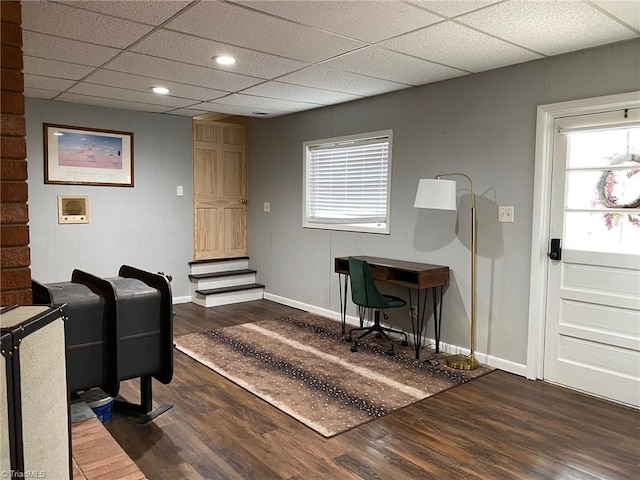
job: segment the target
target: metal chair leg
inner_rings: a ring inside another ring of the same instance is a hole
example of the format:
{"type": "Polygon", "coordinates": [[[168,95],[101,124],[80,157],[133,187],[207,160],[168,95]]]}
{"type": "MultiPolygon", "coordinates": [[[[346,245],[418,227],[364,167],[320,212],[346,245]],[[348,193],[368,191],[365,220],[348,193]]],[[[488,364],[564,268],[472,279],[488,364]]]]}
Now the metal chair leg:
{"type": "Polygon", "coordinates": [[[390,342],[390,348],[385,352],[389,355],[395,355],[394,344],[394,339],[387,334],[390,333],[394,333],[402,336],[401,345],[404,346],[408,346],[408,337],[407,333],[400,330],[386,327],[383,327],[380,323],[380,312],[382,312],[383,318],[387,319],[388,317],[384,311],[376,311],[374,325],[367,327],[357,327],[350,329],[346,341],[352,343],[351,348],[351,352],[357,352],[359,341],[371,333],[375,333],[377,338],[381,338],[383,337],[390,342]],[[364,332],[354,339],[353,332],[364,332]]]}

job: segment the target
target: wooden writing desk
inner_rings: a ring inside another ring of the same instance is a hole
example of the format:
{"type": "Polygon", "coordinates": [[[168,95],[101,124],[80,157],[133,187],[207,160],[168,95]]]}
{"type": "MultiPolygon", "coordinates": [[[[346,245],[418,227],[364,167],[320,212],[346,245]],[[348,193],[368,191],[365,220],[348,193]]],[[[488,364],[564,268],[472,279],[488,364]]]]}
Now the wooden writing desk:
{"type": "MultiPolygon", "coordinates": [[[[424,324],[424,315],[428,292],[431,288],[433,295],[434,323],[436,342],[436,353],[440,353],[439,346],[443,290],[449,281],[449,267],[376,257],[364,256],[356,256],[355,258],[366,261],[369,265],[373,278],[377,281],[408,287],[409,307],[413,313],[412,289],[417,290],[416,299],[417,299],[416,314],[411,316],[416,358],[418,360],[420,354],[424,324]],[[420,299],[420,293],[424,289],[422,305],[420,299]],[[437,292],[438,287],[440,287],[439,302],[437,292]]],[[[342,333],[345,333],[348,282],[349,270],[349,257],[336,257],[335,262],[335,272],[339,274],[343,281],[339,283],[340,291],[342,333]]]]}

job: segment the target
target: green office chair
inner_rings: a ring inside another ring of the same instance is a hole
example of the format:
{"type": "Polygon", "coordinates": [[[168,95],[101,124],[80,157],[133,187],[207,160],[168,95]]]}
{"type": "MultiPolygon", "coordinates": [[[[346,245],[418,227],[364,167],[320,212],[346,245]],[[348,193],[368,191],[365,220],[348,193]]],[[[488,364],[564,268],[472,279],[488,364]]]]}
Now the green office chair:
{"type": "Polygon", "coordinates": [[[352,342],[351,351],[357,353],[358,343],[363,337],[375,332],[377,338],[384,337],[390,341],[390,348],[385,352],[389,355],[394,355],[394,348],[393,339],[387,333],[395,333],[403,336],[402,345],[408,346],[408,337],[406,333],[400,330],[385,327],[380,324],[380,311],[383,310],[384,320],[388,319],[385,309],[404,307],[407,303],[401,298],[380,293],[376,285],[367,262],[353,257],[349,257],[349,270],[352,299],[353,303],[359,306],[360,327],[350,329],[349,334],[345,341],[352,342]],[[364,318],[367,309],[374,309],[374,324],[368,327],[364,327],[364,318]],[[353,333],[357,331],[365,331],[354,340],[353,333]]]}

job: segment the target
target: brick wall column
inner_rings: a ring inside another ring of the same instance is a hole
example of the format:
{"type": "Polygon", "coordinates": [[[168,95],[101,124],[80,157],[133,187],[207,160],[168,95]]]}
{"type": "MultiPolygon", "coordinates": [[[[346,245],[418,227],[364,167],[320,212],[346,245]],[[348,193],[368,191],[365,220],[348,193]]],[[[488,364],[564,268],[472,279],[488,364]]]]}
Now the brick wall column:
{"type": "Polygon", "coordinates": [[[16,304],[23,305],[32,304],[28,216],[28,201],[24,88],[21,19],[21,5],[19,1],[3,1],[0,5],[1,29],[1,50],[0,54],[1,72],[0,78],[1,128],[0,195],[1,199],[0,214],[0,304],[5,305],[16,304]]]}

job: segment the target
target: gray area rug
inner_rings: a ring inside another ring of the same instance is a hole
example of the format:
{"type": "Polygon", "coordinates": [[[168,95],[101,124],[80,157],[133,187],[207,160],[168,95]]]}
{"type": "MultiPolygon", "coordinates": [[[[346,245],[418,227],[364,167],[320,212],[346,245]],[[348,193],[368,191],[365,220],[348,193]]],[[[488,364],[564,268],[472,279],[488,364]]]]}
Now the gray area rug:
{"type": "Polygon", "coordinates": [[[403,347],[396,341],[396,356],[385,355],[388,344],[370,335],[371,340],[360,344],[357,352],[351,352],[349,343],[345,342],[338,322],[313,314],[303,313],[298,315],[245,324],[176,337],[174,341],[177,349],[286,413],[326,437],[331,437],[487,373],[493,369],[484,366],[472,371],[459,371],[446,367],[443,356],[437,358],[429,351],[423,350],[420,360],[415,360],[413,346],[403,347]]]}

